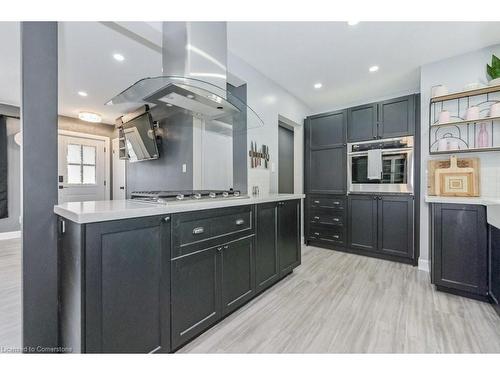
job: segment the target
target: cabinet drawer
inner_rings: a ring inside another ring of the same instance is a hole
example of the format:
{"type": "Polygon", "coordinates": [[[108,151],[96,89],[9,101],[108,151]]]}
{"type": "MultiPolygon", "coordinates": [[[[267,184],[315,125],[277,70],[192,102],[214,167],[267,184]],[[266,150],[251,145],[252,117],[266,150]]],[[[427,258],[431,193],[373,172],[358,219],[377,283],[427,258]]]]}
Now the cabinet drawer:
{"type": "Polygon", "coordinates": [[[212,226],[212,230],[213,236],[218,236],[236,232],[239,231],[252,229],[252,218],[250,209],[236,214],[223,216],[218,218],[213,222],[212,226]]]}
{"type": "Polygon", "coordinates": [[[342,212],[324,209],[316,209],[312,208],[309,215],[309,220],[311,224],[335,225],[339,226],[343,226],[345,222],[344,213],[342,212]]]}
{"type": "Polygon", "coordinates": [[[344,210],[345,206],[345,197],[336,197],[314,196],[309,196],[309,202],[310,208],[331,209],[344,210]]]}
{"type": "Polygon", "coordinates": [[[333,243],[342,244],[344,243],[344,232],[342,228],[333,226],[323,225],[311,225],[310,230],[309,238],[313,240],[317,240],[326,241],[333,243]]]}
{"type": "Polygon", "coordinates": [[[239,235],[244,236],[251,235],[254,230],[252,206],[235,207],[177,214],[173,214],[172,231],[173,244],[172,251],[172,258],[188,254],[197,251],[208,246],[212,246],[222,241],[230,240],[234,237],[239,235]],[[220,238],[227,236],[229,238],[220,238]]]}

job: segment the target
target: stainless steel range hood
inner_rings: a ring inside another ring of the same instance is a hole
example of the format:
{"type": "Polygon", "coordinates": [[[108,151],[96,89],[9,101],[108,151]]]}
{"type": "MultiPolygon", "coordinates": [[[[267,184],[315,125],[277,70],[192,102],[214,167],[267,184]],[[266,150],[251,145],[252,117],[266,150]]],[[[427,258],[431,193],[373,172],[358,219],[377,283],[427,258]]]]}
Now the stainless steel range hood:
{"type": "Polygon", "coordinates": [[[202,119],[207,122],[218,121],[232,126],[236,117],[241,120],[241,116],[246,114],[247,120],[247,129],[263,126],[263,122],[257,114],[240,99],[230,93],[227,89],[227,35],[225,22],[164,22],[162,28],[162,55],[163,75],[141,79],[110,100],[106,105],[112,105],[128,103],[147,104],[158,107],[163,116],[167,117],[180,111],[202,119]]]}

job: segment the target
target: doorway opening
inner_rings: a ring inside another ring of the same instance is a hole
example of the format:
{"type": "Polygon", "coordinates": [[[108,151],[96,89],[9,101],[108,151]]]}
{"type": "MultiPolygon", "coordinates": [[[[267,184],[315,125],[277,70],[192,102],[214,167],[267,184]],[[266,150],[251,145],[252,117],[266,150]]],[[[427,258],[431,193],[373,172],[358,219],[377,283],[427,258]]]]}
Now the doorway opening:
{"type": "Polygon", "coordinates": [[[293,127],[279,120],[278,127],[278,149],[279,147],[278,156],[278,192],[284,194],[290,194],[294,193],[294,131],[293,127]]]}

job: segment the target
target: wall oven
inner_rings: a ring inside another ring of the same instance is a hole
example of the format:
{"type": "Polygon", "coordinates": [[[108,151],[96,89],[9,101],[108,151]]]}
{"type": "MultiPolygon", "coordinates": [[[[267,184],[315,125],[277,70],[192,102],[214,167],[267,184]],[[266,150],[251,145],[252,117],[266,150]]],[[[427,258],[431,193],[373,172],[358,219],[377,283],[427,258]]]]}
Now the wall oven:
{"type": "Polygon", "coordinates": [[[405,137],[395,138],[353,143],[348,143],[348,164],[347,183],[349,192],[371,192],[378,193],[382,192],[393,193],[413,193],[413,170],[414,162],[413,158],[414,148],[414,141],[413,136],[405,137]]]}

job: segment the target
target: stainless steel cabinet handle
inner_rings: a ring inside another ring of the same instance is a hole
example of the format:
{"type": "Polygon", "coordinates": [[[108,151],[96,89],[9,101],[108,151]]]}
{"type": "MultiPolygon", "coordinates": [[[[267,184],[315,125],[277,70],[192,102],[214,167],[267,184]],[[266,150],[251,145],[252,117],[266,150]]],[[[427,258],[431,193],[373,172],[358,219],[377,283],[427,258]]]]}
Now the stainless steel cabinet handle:
{"type": "Polygon", "coordinates": [[[315,200],[314,202],[313,200],[313,203],[318,204],[321,202],[319,200],[315,200]]]}
{"type": "Polygon", "coordinates": [[[339,239],[339,235],[335,235],[333,236],[335,239],[339,239]]]}
{"type": "Polygon", "coordinates": [[[220,252],[222,251],[223,247],[221,246],[217,248],[217,252],[221,253],[220,252]]]}
{"type": "Polygon", "coordinates": [[[315,220],[319,220],[321,218],[319,216],[315,216],[314,218],[315,220]]]}
{"type": "Polygon", "coordinates": [[[237,224],[235,225],[242,225],[246,222],[242,219],[237,219],[235,223],[237,224]]]}
{"type": "Polygon", "coordinates": [[[333,203],[334,205],[338,205],[341,203],[338,201],[334,201],[333,203]]]}
{"type": "Polygon", "coordinates": [[[225,245],[224,247],[223,245],[223,249],[228,249],[229,247],[229,245],[225,245]]]}
{"type": "Polygon", "coordinates": [[[338,222],[341,220],[338,218],[333,218],[333,221],[338,222]]]}
{"type": "Polygon", "coordinates": [[[163,222],[169,222],[170,221],[170,217],[164,217],[163,220],[163,222]]]}
{"type": "Polygon", "coordinates": [[[314,233],[315,236],[319,236],[321,234],[317,232],[314,233]]]}
{"type": "Polygon", "coordinates": [[[195,235],[204,233],[204,227],[197,227],[193,229],[192,233],[195,234],[195,235]]]}

